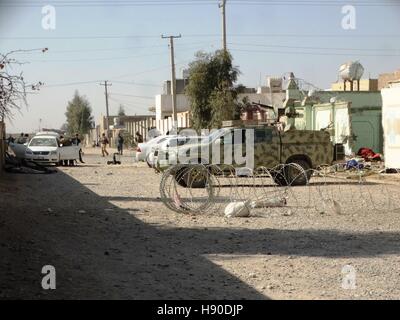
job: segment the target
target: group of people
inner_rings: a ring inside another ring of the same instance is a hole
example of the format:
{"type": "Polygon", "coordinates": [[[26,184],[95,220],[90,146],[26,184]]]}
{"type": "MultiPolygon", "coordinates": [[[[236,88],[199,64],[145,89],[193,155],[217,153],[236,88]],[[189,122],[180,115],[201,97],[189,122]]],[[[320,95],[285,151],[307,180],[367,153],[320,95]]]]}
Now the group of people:
{"type": "MultiPolygon", "coordinates": [[[[107,145],[109,145],[109,140],[105,133],[104,132],[100,138],[99,137],[99,142],[101,146],[102,157],[108,156],[109,154],[107,150],[107,145]]],[[[120,131],[116,139],[117,150],[119,155],[123,155],[123,152],[125,140],[120,131]]],[[[144,142],[143,137],[140,133],[141,132],[136,132],[136,136],[135,141],[137,144],[142,143],[144,142]]]]}
{"type": "Polygon", "coordinates": [[[72,146],[77,146],[81,144],[81,140],[78,133],[76,133],[74,138],[70,139],[65,138],[62,134],[60,137],[60,146],[69,146],[74,145],[72,146]]]}
{"type": "Polygon", "coordinates": [[[11,135],[6,139],[7,146],[8,145],[12,144],[10,143],[25,144],[29,142],[29,134],[20,133],[22,134],[16,139],[11,135]]]}

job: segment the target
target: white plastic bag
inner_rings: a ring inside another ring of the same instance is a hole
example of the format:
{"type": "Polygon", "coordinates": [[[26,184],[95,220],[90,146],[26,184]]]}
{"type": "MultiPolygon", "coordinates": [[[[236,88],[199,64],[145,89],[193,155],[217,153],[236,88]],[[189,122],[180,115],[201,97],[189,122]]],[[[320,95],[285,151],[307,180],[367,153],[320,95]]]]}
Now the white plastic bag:
{"type": "Polygon", "coordinates": [[[225,209],[225,217],[229,218],[238,217],[246,217],[250,216],[250,208],[249,201],[245,201],[247,202],[235,202],[229,203],[225,209]]]}

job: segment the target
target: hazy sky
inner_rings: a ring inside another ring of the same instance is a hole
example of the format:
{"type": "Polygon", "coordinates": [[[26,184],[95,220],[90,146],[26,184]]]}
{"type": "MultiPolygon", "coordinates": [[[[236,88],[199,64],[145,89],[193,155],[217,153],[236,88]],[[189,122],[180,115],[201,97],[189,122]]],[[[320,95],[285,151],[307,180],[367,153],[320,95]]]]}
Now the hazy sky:
{"type": "MultiPolygon", "coordinates": [[[[182,34],[182,38],[176,40],[176,59],[178,76],[197,50],[212,51],[221,47],[221,19],[218,1],[196,0],[157,1],[119,0],[110,1],[98,0],[62,0],[54,1],[22,0],[0,0],[0,52],[4,53],[11,50],[47,47],[50,51],[43,53],[17,54],[15,58],[28,63],[20,67],[29,82],[43,81],[46,85],[37,94],[28,96],[29,107],[16,114],[13,123],[7,122],[9,132],[33,131],[38,129],[40,118],[44,127],[60,127],[65,121],[64,111],[75,90],[87,96],[93,108],[96,120],[105,110],[104,88],[99,85],[100,81],[110,80],[113,84],[110,90],[110,113],[116,113],[120,103],[124,104],[128,114],[148,114],[147,108],[154,104],[154,95],[161,92],[162,82],[170,77],[168,40],[161,40],[161,34],[182,34]],[[42,8],[46,3],[56,7],[56,30],[46,30],[42,28],[42,8]]],[[[375,5],[379,1],[365,0],[352,1],[310,0],[253,1],[227,0],[228,46],[241,73],[240,82],[248,86],[258,86],[261,74],[263,85],[267,75],[280,76],[289,71],[321,88],[327,88],[337,79],[339,64],[351,60],[360,60],[366,70],[365,76],[377,77],[381,73],[400,69],[400,1],[387,0],[375,5]],[[352,3],[356,9],[356,30],[344,30],[341,25],[343,17],[342,6],[352,3]]]]}

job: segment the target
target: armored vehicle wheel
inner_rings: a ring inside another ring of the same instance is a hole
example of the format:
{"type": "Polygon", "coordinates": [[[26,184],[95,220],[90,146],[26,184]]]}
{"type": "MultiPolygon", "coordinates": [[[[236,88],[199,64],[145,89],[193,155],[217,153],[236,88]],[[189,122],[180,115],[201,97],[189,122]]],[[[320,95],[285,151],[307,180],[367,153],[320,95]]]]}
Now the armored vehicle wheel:
{"type": "Polygon", "coordinates": [[[289,184],[285,176],[285,170],[283,169],[279,170],[275,170],[271,172],[271,175],[275,183],[280,186],[286,186],[289,184]]]}
{"type": "Polygon", "coordinates": [[[200,166],[193,166],[189,167],[185,167],[181,169],[176,173],[175,178],[176,182],[182,187],[187,188],[200,189],[205,188],[207,184],[208,172],[204,167],[200,166]]]}
{"type": "Polygon", "coordinates": [[[302,186],[307,185],[312,176],[311,168],[308,162],[304,160],[296,159],[292,161],[289,162],[291,163],[287,165],[284,170],[285,172],[285,176],[288,184],[292,186],[302,186]]]}

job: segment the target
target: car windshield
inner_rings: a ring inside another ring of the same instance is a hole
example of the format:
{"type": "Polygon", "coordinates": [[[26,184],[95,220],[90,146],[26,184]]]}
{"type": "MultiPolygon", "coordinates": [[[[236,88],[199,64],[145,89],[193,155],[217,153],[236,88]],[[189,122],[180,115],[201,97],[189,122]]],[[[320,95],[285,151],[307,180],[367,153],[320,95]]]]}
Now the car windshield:
{"type": "Polygon", "coordinates": [[[29,146],[32,147],[37,147],[41,146],[50,147],[57,147],[57,142],[55,138],[46,138],[42,137],[44,138],[33,138],[30,143],[29,146]]]}

